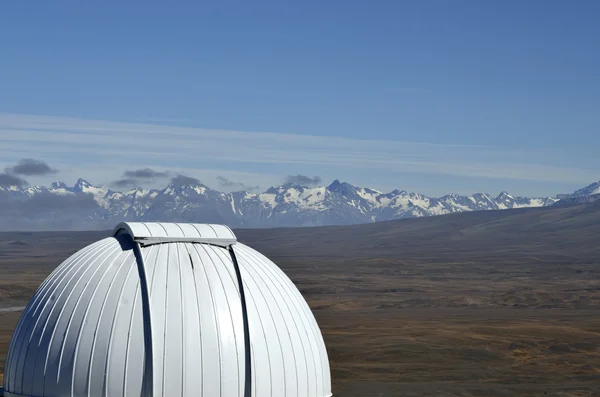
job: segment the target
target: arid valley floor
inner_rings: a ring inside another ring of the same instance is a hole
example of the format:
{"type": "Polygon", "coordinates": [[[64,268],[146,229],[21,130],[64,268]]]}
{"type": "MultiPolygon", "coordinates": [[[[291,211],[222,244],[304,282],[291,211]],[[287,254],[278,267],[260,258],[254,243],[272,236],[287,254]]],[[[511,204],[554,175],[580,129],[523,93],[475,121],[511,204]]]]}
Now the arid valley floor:
{"type": "MultiPolygon", "coordinates": [[[[331,364],[334,396],[600,396],[600,202],[588,205],[560,208],[479,212],[353,226],[295,229],[237,230],[238,239],[254,247],[271,258],[292,278],[314,311],[325,338],[331,364]]],[[[10,337],[20,315],[20,310],[48,274],[73,252],[110,232],[0,233],[0,381],[10,337]]]]}

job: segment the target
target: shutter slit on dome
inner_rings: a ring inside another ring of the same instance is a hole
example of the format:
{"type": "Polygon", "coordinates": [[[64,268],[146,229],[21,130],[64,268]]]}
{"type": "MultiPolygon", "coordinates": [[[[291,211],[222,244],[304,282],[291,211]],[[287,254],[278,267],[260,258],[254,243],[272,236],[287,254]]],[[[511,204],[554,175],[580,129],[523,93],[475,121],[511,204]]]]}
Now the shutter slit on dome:
{"type": "Polygon", "coordinates": [[[242,277],[232,244],[228,248],[234,267],[238,283],[242,308],[243,326],[244,330],[245,372],[245,380],[244,397],[251,397],[252,392],[251,391],[251,353],[250,336],[247,309],[242,277]]]}
{"type": "Polygon", "coordinates": [[[153,359],[152,336],[150,313],[150,308],[149,289],[146,274],[146,269],[141,251],[140,245],[137,242],[133,241],[133,249],[139,273],[142,301],[142,305],[144,337],[145,358],[144,365],[142,386],[144,389],[141,395],[153,396],[153,359]]]}
{"type": "MultiPolygon", "coordinates": [[[[251,363],[252,361],[248,315],[243,283],[240,268],[233,247],[236,241],[231,239],[208,239],[168,238],[162,237],[153,239],[136,237],[130,233],[126,233],[131,237],[134,248],[133,248],[138,268],[140,279],[143,307],[142,305],[143,314],[146,356],[144,365],[143,378],[144,395],[153,396],[153,349],[151,323],[150,315],[151,311],[150,306],[149,289],[146,276],[146,269],[142,252],[141,247],[149,245],[150,240],[154,244],[168,244],[176,241],[196,244],[211,245],[226,248],[231,257],[239,290],[241,303],[244,339],[244,359],[245,363],[244,386],[244,392],[243,397],[252,397],[252,373],[251,363]]],[[[122,234],[125,230],[122,228],[117,228],[115,235],[122,234]]],[[[189,256],[191,267],[194,268],[194,262],[190,253],[189,256]]]]}

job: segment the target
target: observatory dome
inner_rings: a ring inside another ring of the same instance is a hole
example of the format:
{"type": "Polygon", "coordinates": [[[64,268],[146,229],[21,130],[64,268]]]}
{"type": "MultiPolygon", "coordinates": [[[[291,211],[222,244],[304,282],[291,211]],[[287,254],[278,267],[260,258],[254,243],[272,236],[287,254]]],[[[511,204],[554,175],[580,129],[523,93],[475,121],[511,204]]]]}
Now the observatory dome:
{"type": "Polygon", "coordinates": [[[28,396],[44,397],[83,396],[90,397],[175,396],[234,397],[331,397],[330,367],[323,338],[311,310],[294,284],[273,262],[255,250],[238,242],[230,228],[220,225],[160,223],[121,223],[116,227],[113,235],[85,247],[64,261],[41,285],[25,309],[12,338],[7,358],[4,381],[5,397],[28,396]]]}

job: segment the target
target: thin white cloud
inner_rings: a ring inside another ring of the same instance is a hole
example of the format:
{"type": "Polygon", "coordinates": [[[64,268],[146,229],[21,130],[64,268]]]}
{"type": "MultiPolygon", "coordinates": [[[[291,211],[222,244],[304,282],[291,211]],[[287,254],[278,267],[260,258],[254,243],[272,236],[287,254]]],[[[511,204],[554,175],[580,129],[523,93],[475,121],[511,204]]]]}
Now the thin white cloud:
{"type": "Polygon", "coordinates": [[[555,153],[551,156],[544,150],[511,149],[470,145],[420,143],[278,133],[218,130],[151,124],[105,121],[60,117],[14,114],[0,114],[0,156],[9,160],[17,156],[45,159],[60,167],[91,168],[95,165],[118,164],[113,171],[103,168],[102,172],[116,172],[103,179],[110,180],[121,174],[123,168],[145,166],[168,169],[177,164],[186,164],[188,169],[219,170],[235,168],[242,169],[247,165],[264,165],[265,174],[269,174],[275,164],[284,164],[298,168],[320,166],[330,175],[335,175],[338,170],[370,170],[374,174],[388,174],[392,177],[402,173],[428,174],[464,177],[572,183],[588,183],[598,178],[597,171],[577,165],[572,159],[557,157],[555,153]]]}

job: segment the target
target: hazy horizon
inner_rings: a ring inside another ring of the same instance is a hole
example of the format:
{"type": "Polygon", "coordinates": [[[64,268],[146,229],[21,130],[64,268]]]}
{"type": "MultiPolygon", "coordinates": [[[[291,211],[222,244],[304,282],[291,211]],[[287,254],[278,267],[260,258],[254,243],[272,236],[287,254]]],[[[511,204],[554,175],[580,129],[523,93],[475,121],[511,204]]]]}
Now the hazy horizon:
{"type": "MultiPolygon", "coordinates": [[[[65,1],[32,5],[21,2],[6,2],[0,6],[0,34],[11,39],[2,42],[3,72],[0,76],[0,172],[27,158],[47,163],[55,173],[25,175],[30,184],[47,184],[56,178],[71,184],[81,176],[100,186],[127,178],[124,173],[147,168],[194,178],[223,191],[239,185],[263,189],[280,183],[289,175],[318,176],[323,182],[337,179],[383,191],[401,189],[438,197],[448,193],[501,192],[524,196],[547,196],[574,190],[600,179],[597,151],[599,145],[600,55],[597,49],[599,2],[517,1],[483,3],[471,0],[452,3],[429,1],[417,3],[381,2],[377,8],[365,3],[336,3],[307,2],[292,5],[275,2],[173,6],[147,2],[142,6],[121,3],[77,4],[65,1]]],[[[161,186],[163,180],[145,178],[143,187],[161,186]]]]}

